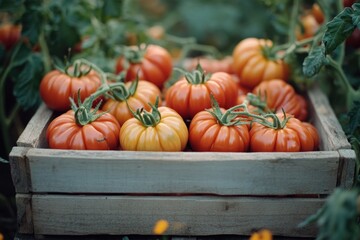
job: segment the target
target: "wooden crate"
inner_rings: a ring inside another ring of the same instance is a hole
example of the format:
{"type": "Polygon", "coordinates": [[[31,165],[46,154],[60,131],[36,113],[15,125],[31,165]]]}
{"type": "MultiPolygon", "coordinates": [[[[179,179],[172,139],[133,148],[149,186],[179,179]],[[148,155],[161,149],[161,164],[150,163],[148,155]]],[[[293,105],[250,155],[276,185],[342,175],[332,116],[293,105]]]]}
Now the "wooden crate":
{"type": "Polygon", "coordinates": [[[12,175],[16,190],[16,198],[18,213],[19,233],[35,235],[121,235],[134,234],[151,235],[155,222],[160,219],[166,219],[170,224],[166,234],[171,235],[189,236],[229,234],[249,235],[253,229],[268,228],[277,236],[310,237],[316,235],[316,226],[310,226],[298,229],[297,225],[320,208],[328,195],[338,186],[347,187],[352,185],[355,166],[355,154],[347,140],[324,94],[319,89],[315,88],[306,93],[310,104],[311,119],[321,135],[321,150],[314,152],[286,153],[250,153],[168,152],[98,151],[76,151],[48,149],[45,138],[46,128],[53,116],[53,112],[42,105],[28,124],[10,155],[12,175]]]}

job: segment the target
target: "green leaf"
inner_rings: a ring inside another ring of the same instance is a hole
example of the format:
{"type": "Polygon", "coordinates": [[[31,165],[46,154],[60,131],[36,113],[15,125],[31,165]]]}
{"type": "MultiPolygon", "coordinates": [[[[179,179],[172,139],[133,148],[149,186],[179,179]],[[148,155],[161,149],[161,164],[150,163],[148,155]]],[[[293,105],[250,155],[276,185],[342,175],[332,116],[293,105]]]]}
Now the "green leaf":
{"type": "Polygon", "coordinates": [[[122,9],[123,1],[115,0],[106,0],[105,2],[104,0],[103,10],[103,14],[108,17],[120,17],[122,13],[122,9]]]}
{"type": "Polygon", "coordinates": [[[342,43],[343,43],[346,38],[350,36],[355,28],[352,17],[353,17],[354,10],[350,8],[345,8],[342,12],[338,14],[335,18],[326,24],[327,29],[326,30],[323,38],[323,42],[325,46],[326,51],[326,55],[332,52],[342,43]]]}
{"type": "Polygon", "coordinates": [[[14,69],[12,73],[15,82],[14,87],[14,95],[21,106],[26,110],[37,106],[41,103],[41,99],[39,93],[39,85],[42,78],[44,74],[43,62],[41,56],[38,54],[33,54],[28,57],[26,62],[22,65],[14,69]]]}
{"type": "Polygon", "coordinates": [[[326,58],[325,51],[325,47],[322,45],[318,46],[316,45],[311,48],[311,49],[308,56],[304,59],[303,66],[303,72],[306,77],[311,77],[317,74],[325,63],[325,56],[326,58]]]}
{"type": "Polygon", "coordinates": [[[0,11],[3,12],[13,13],[19,11],[23,6],[23,1],[21,0],[0,0],[0,11]]]}
{"type": "Polygon", "coordinates": [[[360,30],[360,3],[355,3],[357,4],[353,4],[352,9],[353,7],[354,12],[352,17],[353,25],[358,27],[360,30]]]}
{"type": "Polygon", "coordinates": [[[13,52],[14,52],[14,55],[12,57],[12,66],[15,67],[16,67],[23,64],[23,63],[27,61],[28,57],[32,54],[32,49],[24,43],[19,43],[21,44],[17,45],[16,46],[13,52]]]}
{"type": "Polygon", "coordinates": [[[21,19],[22,29],[22,35],[28,38],[31,44],[34,44],[38,42],[38,40],[43,24],[43,16],[41,10],[41,1],[26,1],[25,8],[26,6],[26,11],[23,15],[21,19]]]}

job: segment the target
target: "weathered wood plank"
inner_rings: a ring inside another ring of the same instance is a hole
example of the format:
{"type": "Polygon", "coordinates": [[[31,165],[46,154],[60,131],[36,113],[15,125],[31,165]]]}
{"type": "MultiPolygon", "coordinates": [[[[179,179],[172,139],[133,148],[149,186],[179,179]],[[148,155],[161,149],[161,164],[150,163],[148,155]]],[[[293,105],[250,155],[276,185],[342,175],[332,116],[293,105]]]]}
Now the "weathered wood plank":
{"type": "Polygon", "coordinates": [[[320,135],[321,149],[327,151],[343,149],[350,149],[351,146],[347,139],[337,118],[327,98],[324,94],[319,88],[315,87],[316,88],[309,89],[308,93],[309,103],[309,108],[312,122],[316,127],[320,135]]]}
{"type": "Polygon", "coordinates": [[[70,235],[99,234],[122,235],[132,234],[151,235],[155,223],[160,219],[166,219],[169,223],[169,227],[165,234],[185,236],[229,234],[249,235],[253,229],[268,228],[276,235],[287,236],[314,236],[316,232],[313,225],[301,229],[297,228],[298,224],[318,210],[324,204],[324,199],[286,198],[262,198],[198,196],[185,197],[127,196],[89,196],[49,195],[33,195],[32,203],[33,209],[34,230],[35,234],[70,235]]]}
{"type": "Polygon", "coordinates": [[[346,188],[350,188],[353,186],[355,174],[355,168],[356,162],[355,164],[356,159],[356,155],[354,151],[349,149],[342,149],[340,150],[339,151],[340,159],[338,177],[338,185],[341,187],[346,188]]]}
{"type": "Polygon", "coordinates": [[[32,234],[34,228],[32,216],[32,206],[31,202],[33,197],[29,194],[16,194],[16,198],[17,212],[18,227],[17,231],[20,233],[27,234],[32,234]]]}
{"type": "Polygon", "coordinates": [[[29,169],[28,164],[28,160],[26,156],[26,154],[29,149],[30,148],[18,147],[13,147],[12,150],[9,155],[9,160],[11,168],[11,173],[14,186],[17,193],[27,193],[30,191],[31,187],[31,182],[29,169]]]}
{"type": "Polygon", "coordinates": [[[45,104],[42,104],[28,123],[26,127],[22,133],[19,137],[17,141],[17,146],[30,147],[46,147],[47,145],[46,139],[45,137],[46,131],[46,127],[49,123],[52,118],[53,114],[53,111],[48,108],[47,108],[45,104]]]}
{"type": "Polygon", "coordinates": [[[288,153],[203,153],[192,152],[166,153],[118,151],[77,151],[41,149],[30,149],[28,155],[32,179],[32,188],[34,192],[117,193],[202,193],[246,195],[262,194],[326,194],[331,192],[336,185],[336,179],[339,160],[339,154],[335,151],[288,153]]]}

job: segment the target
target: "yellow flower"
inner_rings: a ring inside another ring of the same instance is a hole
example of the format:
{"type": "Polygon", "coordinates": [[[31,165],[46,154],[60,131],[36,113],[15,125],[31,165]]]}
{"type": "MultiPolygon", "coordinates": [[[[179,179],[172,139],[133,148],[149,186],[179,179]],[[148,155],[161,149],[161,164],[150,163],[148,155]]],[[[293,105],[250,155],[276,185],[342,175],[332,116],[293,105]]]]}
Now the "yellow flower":
{"type": "Polygon", "coordinates": [[[159,235],[164,234],[167,229],[168,229],[169,225],[168,221],[161,219],[162,220],[158,220],[155,225],[153,229],[153,233],[157,235],[159,235]]]}
{"type": "Polygon", "coordinates": [[[252,234],[249,240],[272,240],[273,238],[272,239],[272,234],[269,230],[265,229],[263,229],[259,231],[252,234]]]}

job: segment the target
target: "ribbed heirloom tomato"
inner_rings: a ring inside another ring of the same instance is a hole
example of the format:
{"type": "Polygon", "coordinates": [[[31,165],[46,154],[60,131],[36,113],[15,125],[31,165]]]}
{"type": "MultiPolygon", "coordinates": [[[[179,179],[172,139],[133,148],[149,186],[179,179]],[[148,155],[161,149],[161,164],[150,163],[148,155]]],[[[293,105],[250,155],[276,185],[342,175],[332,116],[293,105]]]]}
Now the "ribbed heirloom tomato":
{"type": "Polygon", "coordinates": [[[231,75],[225,72],[207,73],[209,74],[204,73],[200,66],[192,72],[187,72],[184,77],[179,80],[167,90],[165,97],[166,103],[168,107],[172,108],[180,114],[185,119],[191,119],[197,113],[211,107],[210,93],[212,94],[218,102],[221,107],[228,108],[233,106],[237,103],[238,88],[231,75]]]}
{"type": "Polygon", "coordinates": [[[114,98],[110,98],[103,104],[102,110],[106,111],[114,115],[120,124],[121,126],[127,120],[133,117],[133,116],[129,108],[134,109],[143,108],[148,111],[152,108],[147,104],[150,103],[154,104],[156,100],[161,94],[160,90],[157,86],[150,82],[143,80],[137,80],[117,86],[119,87],[111,89],[111,94],[114,98]]]}
{"type": "Polygon", "coordinates": [[[231,108],[225,111],[225,109],[219,107],[217,103],[213,100],[213,106],[212,110],[205,110],[197,113],[191,121],[189,129],[189,140],[192,150],[197,151],[233,152],[244,152],[248,150],[249,146],[249,132],[248,127],[237,119],[237,116],[232,114],[233,109],[231,108]]]}
{"type": "Polygon", "coordinates": [[[317,150],[319,146],[319,137],[316,128],[309,123],[305,123],[293,117],[287,117],[281,113],[276,114],[272,114],[270,119],[266,122],[262,123],[256,122],[253,123],[250,131],[250,150],[254,152],[288,152],[311,151],[317,150]]]}
{"type": "Polygon", "coordinates": [[[297,118],[302,121],[306,120],[308,114],[307,109],[307,103],[305,99],[300,95],[296,93],[294,88],[291,85],[284,81],[279,79],[274,79],[267,81],[263,82],[253,89],[253,94],[260,96],[261,99],[265,98],[266,103],[272,112],[281,112],[283,108],[283,110],[289,114],[293,115],[297,118]]]}
{"type": "Polygon", "coordinates": [[[271,49],[273,44],[271,40],[252,38],[246,38],[238,43],[235,47],[232,54],[233,58],[233,71],[240,79],[241,84],[246,87],[251,89],[258,85],[260,82],[265,81],[276,78],[286,80],[288,79],[289,71],[288,65],[282,60],[277,58],[277,53],[273,53],[271,49]]]}
{"type": "Polygon", "coordinates": [[[103,112],[98,112],[96,108],[91,111],[92,100],[86,104],[82,105],[79,100],[79,108],[73,102],[73,109],[62,114],[53,120],[47,128],[46,137],[50,148],[59,149],[93,150],[116,150],[119,146],[119,138],[120,126],[115,117],[109,113],[103,112]]]}
{"type": "Polygon", "coordinates": [[[71,105],[69,99],[71,97],[77,99],[78,90],[81,89],[81,99],[82,101],[96,91],[100,87],[101,83],[100,77],[98,73],[89,66],[84,65],[80,63],[78,65],[77,63],[66,68],[63,72],[59,70],[53,70],[46,74],[41,81],[40,86],[40,94],[42,99],[48,107],[54,110],[59,111],[66,111],[70,109],[71,105]]]}
{"type": "Polygon", "coordinates": [[[185,149],[188,139],[188,130],[184,121],[180,115],[172,109],[167,107],[158,107],[158,101],[156,101],[155,105],[150,104],[151,106],[151,111],[149,112],[143,109],[137,109],[134,113],[134,117],[126,121],[122,126],[120,132],[120,145],[123,150],[152,151],[181,151],[185,149]]]}
{"type": "Polygon", "coordinates": [[[131,81],[137,78],[146,80],[151,82],[161,89],[165,81],[167,81],[171,74],[172,70],[172,59],[170,53],[164,48],[160,46],[156,45],[148,45],[144,48],[140,48],[133,46],[126,49],[124,55],[118,58],[116,64],[116,73],[120,73],[121,71],[126,70],[126,81],[131,81]]]}

